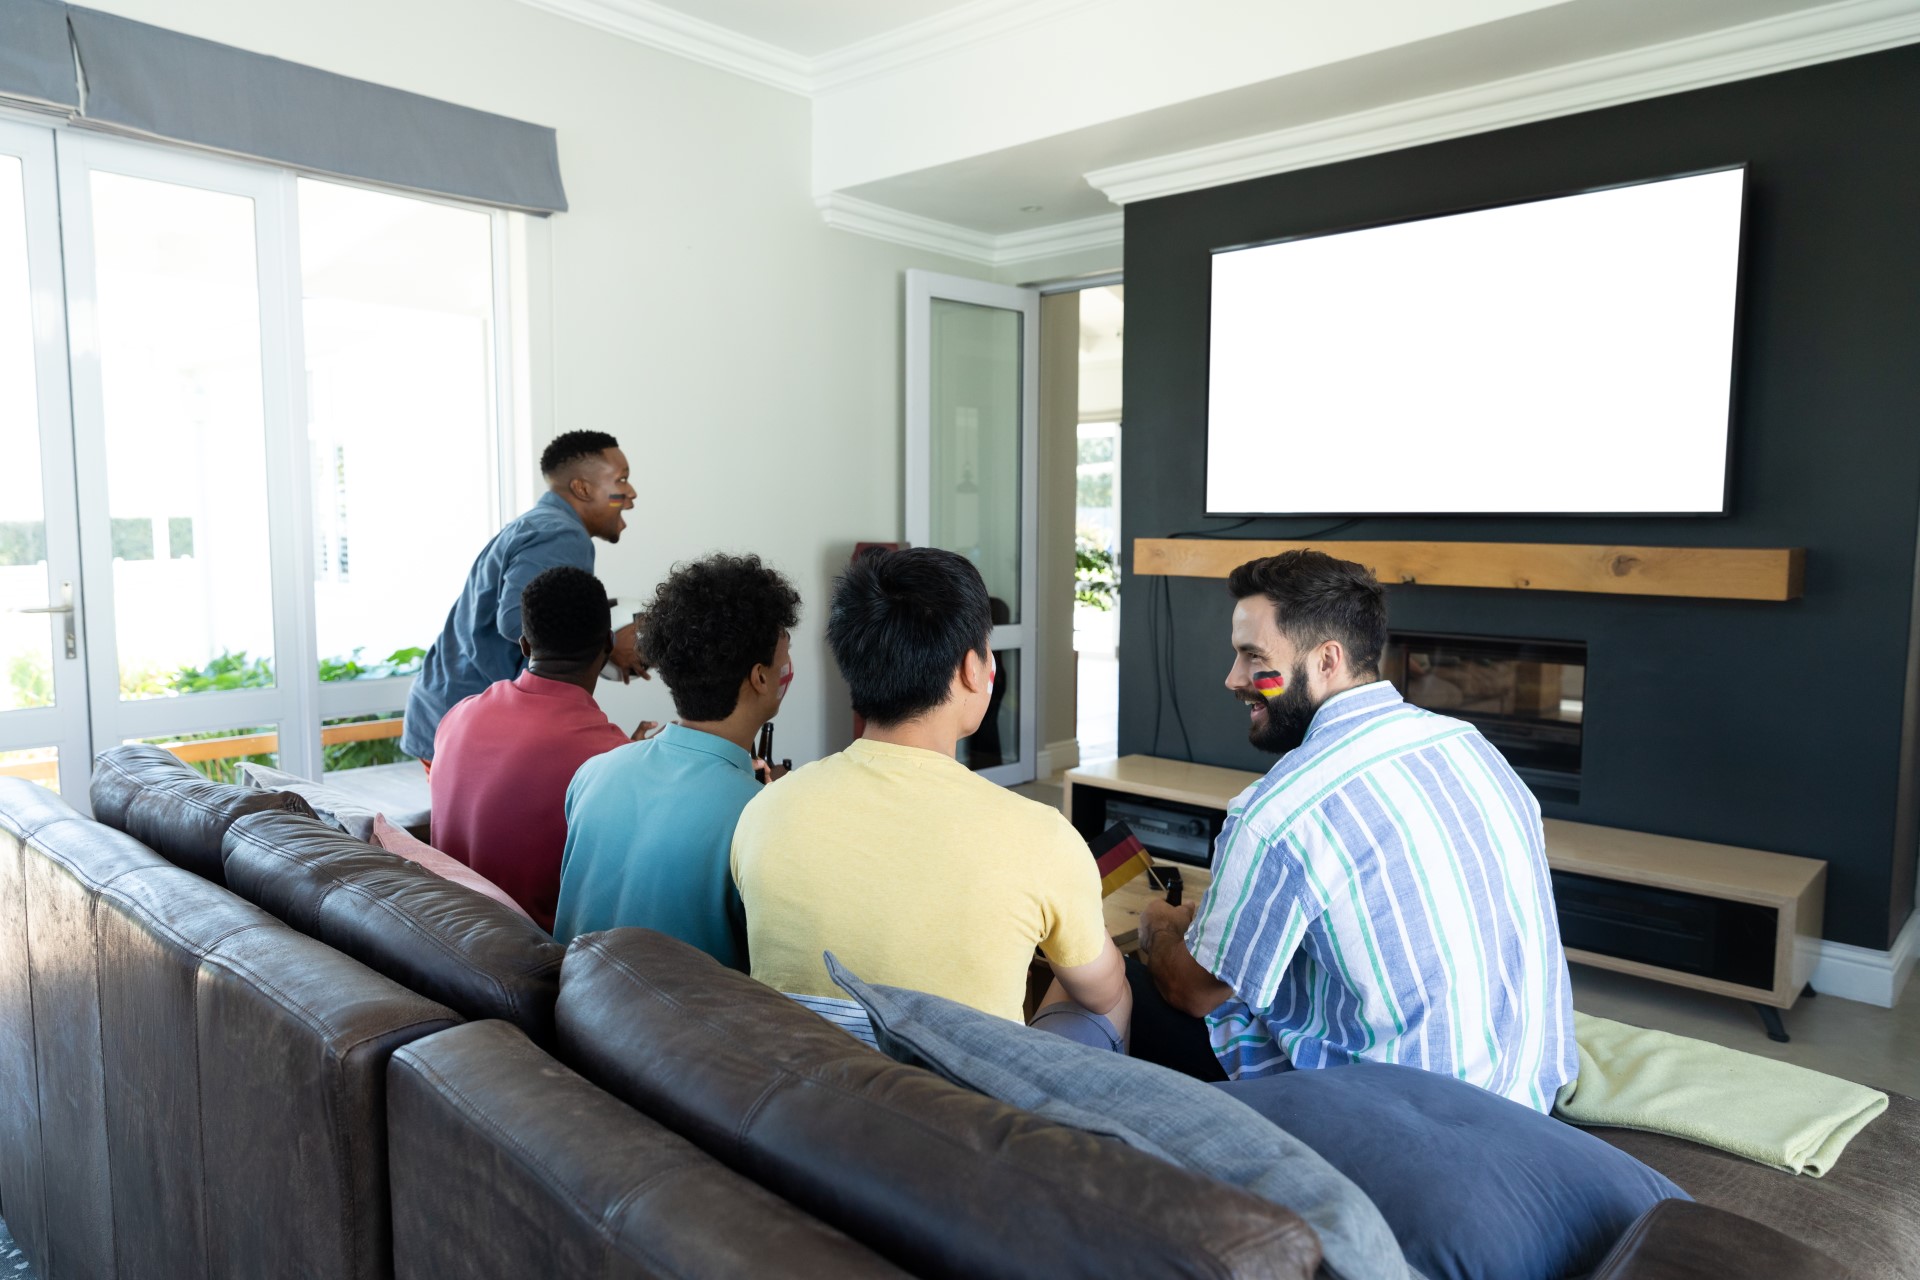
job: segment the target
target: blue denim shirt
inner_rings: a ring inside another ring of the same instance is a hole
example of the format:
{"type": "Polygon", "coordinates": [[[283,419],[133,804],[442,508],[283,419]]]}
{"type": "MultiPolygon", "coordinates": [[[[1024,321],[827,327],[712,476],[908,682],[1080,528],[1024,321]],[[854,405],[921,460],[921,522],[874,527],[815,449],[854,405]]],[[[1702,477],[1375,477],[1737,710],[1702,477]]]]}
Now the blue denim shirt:
{"type": "Polygon", "coordinates": [[[431,761],[438,722],[453,705],[501,680],[514,679],[522,670],[520,600],[522,589],[543,570],[567,565],[592,572],[595,558],[591,537],[576,512],[556,493],[548,492],[528,511],[505,525],[479,554],[437,640],[430,646],[407,702],[401,746],[409,755],[431,761]]]}

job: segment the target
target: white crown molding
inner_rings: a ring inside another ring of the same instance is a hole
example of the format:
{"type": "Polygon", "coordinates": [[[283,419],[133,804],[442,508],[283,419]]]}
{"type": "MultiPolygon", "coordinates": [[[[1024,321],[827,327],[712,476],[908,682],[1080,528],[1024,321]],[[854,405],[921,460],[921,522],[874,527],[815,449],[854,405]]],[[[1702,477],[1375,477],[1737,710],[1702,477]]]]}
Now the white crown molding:
{"type": "Polygon", "coordinates": [[[1073,252],[1121,246],[1125,215],[1117,213],[1010,233],[996,235],[905,212],[837,193],[817,196],[815,202],[830,227],[991,267],[1009,266],[1073,252]]]}
{"type": "Polygon", "coordinates": [[[1117,204],[1166,196],[1527,123],[1863,54],[1920,40],[1920,7],[1911,0],[1848,0],[1840,3],[1286,129],[1090,172],[1085,179],[1117,204]]]}
{"type": "Polygon", "coordinates": [[[1890,950],[1880,951],[1829,941],[1818,942],[1810,984],[1823,998],[1830,995],[1887,1008],[1894,1007],[1912,975],[1920,952],[1920,909],[1909,917],[1890,950]]]}
{"type": "Polygon", "coordinates": [[[653,0],[522,0],[524,4],[806,97],[869,78],[1052,20],[1102,0],[976,0],[815,57],[805,56],[690,15],[653,0]]]}
{"type": "Polygon", "coordinates": [[[813,63],[813,89],[816,94],[945,55],[977,43],[1049,22],[1103,0],[974,0],[819,56],[813,63]]]}
{"type": "Polygon", "coordinates": [[[1122,246],[1124,234],[1124,213],[1116,212],[1084,219],[994,236],[994,266],[1011,266],[1065,254],[1122,246]]]}
{"type": "Polygon", "coordinates": [[[521,0],[527,5],[726,71],[805,97],[813,93],[813,60],[649,0],[521,0]]]}

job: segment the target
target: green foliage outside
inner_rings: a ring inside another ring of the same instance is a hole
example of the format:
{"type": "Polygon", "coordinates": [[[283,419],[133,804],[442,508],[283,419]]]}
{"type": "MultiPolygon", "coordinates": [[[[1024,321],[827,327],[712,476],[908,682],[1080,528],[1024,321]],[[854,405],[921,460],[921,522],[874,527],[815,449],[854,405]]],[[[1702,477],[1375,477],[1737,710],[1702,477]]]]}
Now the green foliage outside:
{"type": "Polygon", "coordinates": [[[1096,536],[1083,529],[1076,533],[1075,550],[1075,599],[1077,603],[1103,611],[1110,611],[1117,604],[1120,572],[1115,554],[1096,536]]]}
{"type": "MultiPolygon", "coordinates": [[[[122,669],[121,696],[131,700],[193,693],[269,687],[275,682],[271,659],[227,650],[200,667],[186,666],[169,673],[154,668],[122,669]]],[[[356,647],[349,656],[323,658],[319,663],[319,679],[324,683],[417,674],[426,650],[416,647],[402,648],[379,660],[363,660],[363,649],[356,647]]],[[[51,670],[41,654],[17,655],[8,665],[8,680],[13,696],[11,705],[22,708],[51,705],[53,698],[51,670]]],[[[407,760],[396,737],[325,745],[322,758],[323,771],[332,771],[407,760]]],[[[243,761],[273,766],[274,755],[256,754],[191,763],[194,768],[217,782],[238,781],[237,765],[243,761]]],[[[192,733],[153,741],[200,741],[269,731],[263,728],[192,733]]],[[[362,723],[385,718],[375,713],[329,720],[328,724],[362,723]]]]}
{"type": "Polygon", "coordinates": [[[52,705],[53,698],[50,668],[44,658],[36,654],[19,654],[10,661],[8,673],[12,699],[8,705],[22,709],[52,705]]]}

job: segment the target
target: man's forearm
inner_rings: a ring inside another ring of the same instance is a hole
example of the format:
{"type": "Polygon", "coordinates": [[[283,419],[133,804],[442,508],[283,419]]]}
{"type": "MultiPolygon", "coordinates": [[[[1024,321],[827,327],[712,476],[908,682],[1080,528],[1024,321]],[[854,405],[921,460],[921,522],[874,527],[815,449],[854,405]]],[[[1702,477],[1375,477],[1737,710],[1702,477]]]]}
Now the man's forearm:
{"type": "Polygon", "coordinates": [[[1142,957],[1162,998],[1170,1005],[1195,1017],[1203,1017],[1233,995],[1232,989],[1220,981],[1193,958],[1181,934],[1170,929],[1155,932],[1149,939],[1150,950],[1143,952],[1142,957]]]}

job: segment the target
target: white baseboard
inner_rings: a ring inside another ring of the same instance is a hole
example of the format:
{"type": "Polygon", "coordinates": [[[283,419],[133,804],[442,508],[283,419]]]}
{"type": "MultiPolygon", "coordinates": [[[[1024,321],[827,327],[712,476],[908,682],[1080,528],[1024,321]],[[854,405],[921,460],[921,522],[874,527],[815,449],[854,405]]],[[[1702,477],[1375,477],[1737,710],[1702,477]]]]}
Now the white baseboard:
{"type": "Polygon", "coordinates": [[[1037,754],[1036,767],[1038,780],[1046,780],[1061,771],[1077,767],[1080,759],[1079,743],[1076,738],[1046,744],[1037,754]]]}
{"type": "Polygon", "coordinates": [[[1810,982],[1822,998],[1830,995],[1888,1008],[1894,1007],[1911,976],[1920,953],[1920,911],[1916,911],[1908,920],[1889,951],[1881,951],[1823,940],[1816,947],[1816,960],[1810,982]]]}

